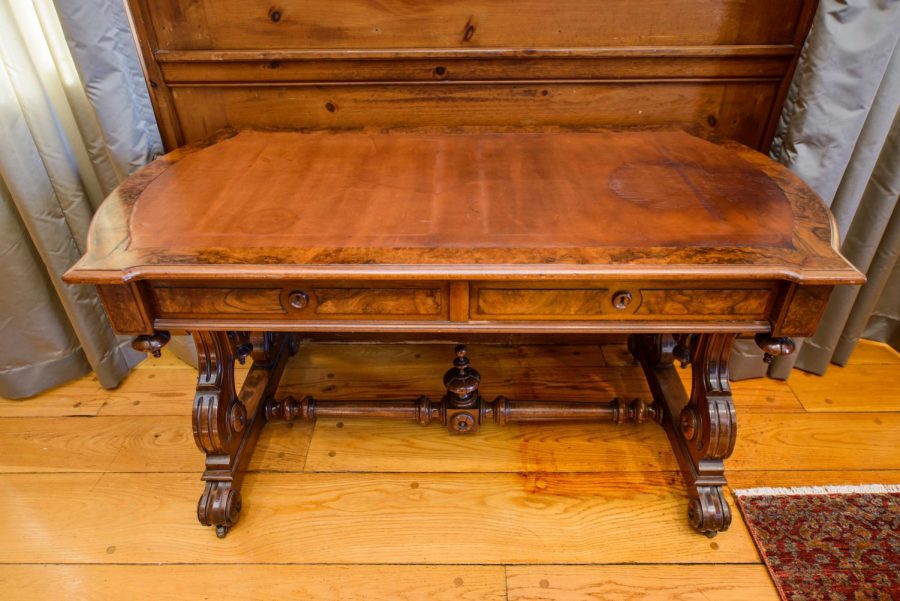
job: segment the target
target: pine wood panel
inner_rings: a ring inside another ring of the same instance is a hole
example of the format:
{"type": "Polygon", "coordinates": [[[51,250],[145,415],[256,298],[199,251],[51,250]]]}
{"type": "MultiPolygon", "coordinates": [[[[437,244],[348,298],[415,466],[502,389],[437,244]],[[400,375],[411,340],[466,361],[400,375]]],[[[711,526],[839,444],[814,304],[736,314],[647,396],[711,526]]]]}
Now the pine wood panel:
{"type": "MultiPolygon", "coordinates": [[[[11,599],[77,598],[106,599],[138,596],[150,587],[161,596],[207,592],[214,579],[232,597],[304,598],[491,598],[508,586],[509,599],[584,599],[618,595],[658,598],[775,598],[766,587],[765,573],[738,516],[731,530],[711,541],[695,536],[683,522],[680,481],[676,472],[476,474],[251,474],[247,480],[248,513],[230,537],[220,542],[193,521],[201,456],[187,429],[195,372],[164,353],[164,360],[144,362],[116,391],[103,391],[90,376],[25,402],[0,401],[0,415],[61,416],[119,414],[118,419],[0,419],[0,470],[27,468],[48,473],[0,474],[0,577],[0,586],[11,599]],[[141,457],[149,466],[195,470],[191,473],[54,473],[86,466],[136,467],[141,457]],[[420,565],[231,565],[258,561],[264,548],[267,561],[411,561],[420,565]],[[507,566],[508,582],[503,583],[501,566],[474,567],[471,562],[502,563],[514,558],[537,564],[507,566]],[[163,418],[158,431],[174,436],[161,442],[152,437],[157,413],[163,418]],[[462,562],[468,565],[425,566],[421,562],[462,562]],[[32,565],[28,562],[77,562],[81,565],[32,565]],[[617,565],[544,565],[572,561],[617,565]],[[621,561],[653,562],[657,565],[621,566],[621,561]],[[156,562],[184,561],[190,565],[142,565],[156,562]],[[85,427],[90,434],[81,440],[74,432],[85,427]],[[478,532],[475,548],[465,537],[478,532]],[[754,565],[721,566],[734,560],[754,565]],[[461,514],[463,522],[446,519],[461,514]]],[[[732,487],[900,483],[900,466],[890,456],[896,446],[897,412],[796,414],[804,411],[786,383],[766,379],[733,383],[741,423],[737,452],[727,464],[732,487]],[[791,409],[793,416],[765,415],[766,396],[776,395],[775,409],[791,409]],[[797,419],[802,429],[779,434],[780,420],[797,419]],[[747,407],[748,391],[761,396],[747,407]]],[[[363,345],[309,344],[292,362],[291,377],[298,383],[309,374],[324,387],[350,373],[379,380],[401,363],[420,375],[403,380],[410,393],[421,390],[447,365],[448,345],[363,345]]],[[[527,370],[560,370],[564,380],[611,365],[632,365],[621,344],[576,346],[478,346],[478,368],[527,376],[527,370]]],[[[516,433],[504,441],[498,428],[474,437],[448,437],[441,429],[390,423],[387,435],[399,446],[399,430],[415,434],[406,447],[407,459],[445,469],[448,442],[458,444],[457,454],[491,468],[494,454],[512,463],[523,439],[516,433]]],[[[615,453],[637,445],[618,427],[597,428],[615,435],[608,443],[591,427],[583,429],[584,442],[568,427],[536,427],[528,443],[532,449],[546,450],[551,430],[564,435],[567,457],[556,454],[556,466],[594,460],[594,469],[619,469],[615,453]]],[[[304,445],[303,423],[292,428],[271,425],[264,431],[253,469],[303,469],[278,453],[298,457],[304,445]]],[[[355,438],[370,422],[321,421],[314,441],[334,466],[360,452],[355,438]]],[[[893,352],[863,341],[849,365],[900,365],[893,352]]],[[[832,368],[822,380],[836,389],[863,389],[862,371],[832,368]]],[[[884,390],[900,390],[896,368],[880,377],[884,390]]],[[[658,445],[656,427],[629,428],[630,433],[650,436],[650,449],[658,445]]],[[[374,459],[395,466],[403,449],[395,449],[374,459]]]]}
{"type": "Polygon", "coordinates": [[[368,565],[237,565],[114,565],[0,565],[0,586],[7,601],[31,601],[37,599],[76,599],[88,601],[119,601],[123,599],[144,599],[151,590],[154,599],[248,599],[322,601],[368,601],[378,599],[405,601],[443,600],[500,601],[506,599],[504,569],[498,566],[368,565]]]}
{"type": "Polygon", "coordinates": [[[565,49],[521,51],[513,50],[470,51],[372,50],[329,51],[318,50],[222,51],[160,51],[156,53],[163,75],[172,87],[227,81],[274,83],[398,82],[409,81],[421,82],[523,80],[533,81],[574,80],[618,80],[699,79],[712,80],[757,79],[779,80],[789,68],[793,53],[792,46],[732,46],[726,47],[619,49],[565,49]]]}
{"type": "MultiPolygon", "coordinates": [[[[602,424],[484,426],[475,437],[455,436],[413,424],[342,420],[339,428],[336,420],[319,420],[307,455],[306,469],[328,471],[568,471],[676,469],[663,430],[648,423],[642,426],[602,424]]],[[[863,456],[869,469],[900,469],[895,432],[900,425],[900,414],[854,414],[844,415],[739,413],[737,445],[733,456],[725,462],[729,473],[740,470],[789,469],[799,464],[808,469],[855,469],[863,456]]]]}
{"type": "MultiPolygon", "coordinates": [[[[793,391],[786,382],[767,378],[754,378],[730,383],[735,405],[739,413],[774,413],[805,412],[804,408],[793,391]]],[[[691,391],[691,367],[678,370],[679,376],[686,390],[691,391]]]]}
{"type": "MultiPolygon", "coordinates": [[[[126,416],[96,417],[89,419],[31,418],[0,418],[0,447],[5,451],[0,457],[0,472],[176,472],[197,473],[201,472],[203,458],[194,441],[188,414],[181,416],[126,416]]],[[[250,470],[302,471],[314,425],[307,423],[268,425],[263,441],[251,459],[250,470]]]]}
{"type": "Polygon", "coordinates": [[[222,0],[148,0],[159,48],[176,49],[385,48],[460,48],[509,47],[515,48],[719,44],[791,44],[803,2],[792,0],[770,4],[739,1],[699,2],[692,0],[647,0],[637,10],[629,0],[556,0],[551,15],[541,0],[454,0],[411,4],[402,0],[315,0],[282,0],[276,5],[263,1],[222,0]]]}
{"type": "Polygon", "coordinates": [[[830,366],[828,370],[844,372],[839,379],[835,380],[800,371],[793,373],[788,381],[789,386],[807,411],[816,412],[873,412],[900,411],[900,387],[890,385],[898,372],[898,363],[853,363],[844,367],[830,366]]]}
{"type": "Polygon", "coordinates": [[[738,439],[734,454],[725,462],[730,473],[745,469],[790,469],[797,466],[813,470],[853,470],[865,465],[868,469],[889,470],[900,468],[900,455],[897,451],[897,433],[900,426],[900,413],[846,413],[842,414],[812,413],[787,419],[782,416],[758,414],[739,416],[738,439]]]}
{"type": "MultiPolygon", "coordinates": [[[[652,424],[623,424],[511,425],[500,427],[488,424],[475,436],[452,435],[441,428],[393,421],[320,419],[315,425],[304,423],[271,425],[263,432],[250,469],[267,471],[468,472],[551,472],[676,470],[663,430],[652,424]]],[[[199,457],[186,416],[118,416],[87,419],[0,418],[0,447],[8,451],[0,459],[0,472],[124,471],[133,472],[151,471],[196,472],[199,457]]],[[[855,469],[864,455],[869,469],[900,469],[894,432],[900,425],[900,413],[815,414],[747,414],[739,415],[739,437],[735,453],[726,463],[730,472],[745,470],[787,470],[799,463],[807,469],[855,469]]]]}
{"type": "Polygon", "coordinates": [[[175,87],[172,92],[185,144],[202,141],[221,128],[287,129],[459,127],[478,126],[527,128],[548,127],[593,128],[662,126],[723,136],[756,148],[765,128],[765,116],[777,95],[778,81],[723,83],[644,82],[640,83],[505,83],[488,86],[448,82],[440,84],[316,85],[227,86],[175,87]]]}
{"type": "Polygon", "coordinates": [[[653,424],[616,426],[612,424],[518,425],[497,426],[490,424],[482,425],[474,436],[452,435],[443,428],[369,420],[323,420],[318,421],[307,455],[306,469],[312,471],[416,472],[561,472],[678,470],[662,428],[653,424]]]}
{"type": "MultiPolygon", "coordinates": [[[[873,364],[889,364],[900,365],[900,353],[888,345],[884,343],[867,340],[860,340],[854,349],[852,354],[847,364],[850,365],[873,364]]],[[[840,380],[845,378],[841,375],[840,380]]]]}
{"type": "Polygon", "coordinates": [[[643,565],[639,566],[510,566],[507,570],[508,601],[591,601],[601,599],[640,599],[646,601],[707,601],[714,598],[718,601],[775,600],[780,598],[764,566],[721,566],[713,565],[691,566],[643,565]]]}
{"type": "Polygon", "coordinates": [[[644,562],[649,556],[660,563],[754,563],[758,560],[751,538],[741,522],[734,523],[727,535],[712,542],[696,535],[684,518],[684,496],[674,472],[620,474],[249,474],[243,485],[246,513],[227,539],[215,540],[211,531],[197,526],[194,515],[201,483],[195,474],[0,474],[0,531],[15,535],[0,537],[0,563],[254,563],[264,557],[268,563],[471,563],[474,557],[482,564],[644,562]],[[634,536],[635,521],[640,524],[641,536],[634,536]]]}
{"type": "MultiPolygon", "coordinates": [[[[702,89],[712,80],[730,79],[723,102],[743,105],[743,110],[715,115],[720,136],[738,130],[737,138],[762,150],[769,145],[797,57],[812,20],[816,0],[793,0],[773,4],[725,0],[654,0],[637,4],[626,0],[563,0],[554,4],[551,15],[543,2],[463,0],[409,4],[400,0],[374,2],[367,0],[262,2],[163,0],[128,0],[129,7],[161,133],[167,150],[213,134],[222,123],[222,114],[190,122],[183,116],[204,107],[198,98],[175,97],[179,85],[200,83],[261,84],[244,94],[265,94],[265,86],[277,83],[329,83],[354,82],[388,88],[391,81],[415,80],[442,84],[455,81],[483,81],[490,89],[509,81],[534,80],[569,82],[574,89],[587,88],[586,81],[606,80],[601,87],[618,78],[652,81],[681,80],[689,88],[702,89]],[[747,102],[754,95],[738,80],[769,77],[773,91],[760,103],[747,102]],[[752,122],[735,130],[731,116],[753,113],[752,122]]],[[[638,102],[649,126],[672,123],[666,112],[654,110],[657,88],[648,88],[630,104],[600,103],[607,108],[605,125],[629,126],[633,106],[638,102]]],[[[514,112],[519,122],[529,125],[537,116],[556,125],[566,125],[565,115],[543,115],[541,108],[523,103],[514,112]]],[[[271,107],[273,122],[290,126],[299,111],[289,101],[271,107]]],[[[711,114],[700,110],[678,125],[706,128],[711,114]]],[[[508,111],[496,110],[493,119],[484,113],[480,120],[494,126],[508,124],[508,111]]],[[[458,125],[458,119],[445,112],[429,119],[443,125],[458,125]]],[[[415,104],[432,95],[439,100],[445,93],[438,88],[423,88],[415,104]]],[[[383,125],[385,117],[372,109],[372,120],[356,115],[367,126],[383,125]]],[[[229,89],[222,87],[212,90],[208,105],[229,89]]],[[[226,115],[223,122],[236,128],[241,120],[226,115]]],[[[680,104],[699,104],[695,95],[680,104]]]]}
{"type": "Polygon", "coordinates": [[[799,465],[790,469],[780,470],[739,471],[734,473],[734,477],[729,476],[730,485],[733,490],[746,488],[763,487],[794,487],[840,485],[893,484],[900,484],[900,470],[893,470],[861,469],[837,470],[808,470],[799,465]]]}

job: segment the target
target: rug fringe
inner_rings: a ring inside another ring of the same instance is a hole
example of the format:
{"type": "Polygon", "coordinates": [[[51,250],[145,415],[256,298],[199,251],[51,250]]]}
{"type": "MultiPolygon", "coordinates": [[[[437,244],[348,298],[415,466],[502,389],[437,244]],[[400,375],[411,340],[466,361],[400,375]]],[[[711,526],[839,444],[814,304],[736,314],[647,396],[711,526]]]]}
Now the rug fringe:
{"type": "Polygon", "coordinates": [[[870,485],[843,485],[775,488],[767,487],[733,490],[733,494],[737,496],[762,496],[785,495],[814,495],[837,494],[867,494],[900,493],[900,485],[890,485],[872,484],[870,485]]]}

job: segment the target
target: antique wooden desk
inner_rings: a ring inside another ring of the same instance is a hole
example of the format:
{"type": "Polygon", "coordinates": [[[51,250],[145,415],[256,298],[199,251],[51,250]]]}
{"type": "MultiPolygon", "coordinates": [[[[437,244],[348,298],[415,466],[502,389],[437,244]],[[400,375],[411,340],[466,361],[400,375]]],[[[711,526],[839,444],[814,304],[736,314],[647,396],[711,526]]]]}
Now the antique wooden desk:
{"type": "Polygon", "coordinates": [[[736,335],[751,335],[770,356],[792,352],[791,336],[811,335],[834,285],[860,283],[863,278],[837,251],[830,213],[799,179],[770,159],[735,142],[715,143],[678,131],[499,133],[225,132],[209,142],[174,151],[130,177],[102,206],[92,224],[88,253],[66,276],[67,282],[95,284],[118,332],[138,335],[134,346],[157,354],[172,329],[191,330],[199,351],[200,373],[194,404],[193,429],[198,446],[206,453],[205,489],[198,505],[199,520],[224,535],[239,517],[241,480],[260,431],[268,420],[313,419],[317,416],[390,417],[444,425],[455,433],[475,433],[484,421],[595,420],[658,422],[664,426],[688,486],[690,522],[708,535],[727,528],[732,517],[723,493],[723,462],[735,446],[736,420],[726,372],[729,352],[736,335]],[[461,345],[444,378],[445,398],[335,401],[275,396],[287,357],[298,350],[298,334],[312,332],[452,333],[461,340],[474,333],[624,333],[649,382],[652,399],[600,399],[588,403],[481,397],[479,376],[461,345]],[[673,360],[693,364],[693,386],[687,394],[674,371],[673,360]],[[242,390],[234,390],[234,365],[251,357],[253,364],[242,390]]]}

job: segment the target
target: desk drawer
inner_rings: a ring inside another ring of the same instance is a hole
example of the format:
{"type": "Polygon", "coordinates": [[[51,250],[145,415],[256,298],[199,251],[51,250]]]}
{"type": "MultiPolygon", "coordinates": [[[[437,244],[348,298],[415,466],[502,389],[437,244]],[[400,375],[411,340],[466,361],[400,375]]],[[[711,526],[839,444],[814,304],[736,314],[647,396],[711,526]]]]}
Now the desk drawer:
{"type": "Polygon", "coordinates": [[[687,284],[680,286],[663,282],[588,282],[525,283],[509,282],[472,282],[470,288],[470,318],[474,320],[641,320],[667,319],[690,320],[759,320],[769,317],[777,290],[775,286],[767,283],[755,284],[687,284]]]}
{"type": "Polygon", "coordinates": [[[431,282],[412,283],[398,282],[323,282],[278,283],[271,286],[234,284],[221,285],[217,283],[206,286],[184,286],[177,283],[161,283],[153,285],[150,290],[157,316],[164,318],[239,318],[321,320],[447,320],[447,284],[431,282]]]}

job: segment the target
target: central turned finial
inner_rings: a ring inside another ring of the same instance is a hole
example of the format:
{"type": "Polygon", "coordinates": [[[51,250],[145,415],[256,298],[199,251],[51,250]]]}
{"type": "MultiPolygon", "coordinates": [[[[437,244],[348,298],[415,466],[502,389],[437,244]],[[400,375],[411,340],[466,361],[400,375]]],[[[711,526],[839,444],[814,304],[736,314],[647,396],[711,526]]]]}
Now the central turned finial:
{"type": "Polygon", "coordinates": [[[458,344],[455,349],[456,357],[453,362],[454,366],[445,373],[443,380],[447,392],[444,398],[446,403],[446,424],[451,432],[462,433],[469,433],[477,431],[479,421],[478,417],[480,396],[478,392],[480,381],[480,373],[469,365],[466,346],[458,344]]]}
{"type": "Polygon", "coordinates": [[[443,380],[444,386],[449,393],[457,397],[455,404],[462,406],[471,405],[471,400],[476,397],[480,382],[480,375],[476,369],[470,367],[465,345],[460,344],[455,347],[456,357],[453,362],[454,366],[445,373],[443,380]]]}

